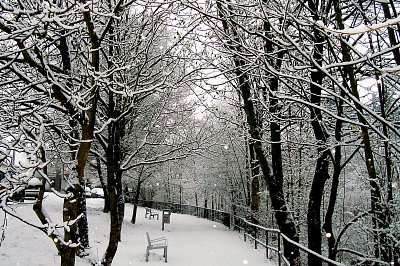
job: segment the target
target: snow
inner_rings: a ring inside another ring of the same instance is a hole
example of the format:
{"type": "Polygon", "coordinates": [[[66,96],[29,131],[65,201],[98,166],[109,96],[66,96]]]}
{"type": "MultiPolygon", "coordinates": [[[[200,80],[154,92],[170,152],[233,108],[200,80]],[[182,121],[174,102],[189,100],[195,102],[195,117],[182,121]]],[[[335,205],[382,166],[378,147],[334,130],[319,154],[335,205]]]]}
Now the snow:
{"type": "Polygon", "coordinates": [[[386,28],[390,26],[395,25],[400,23],[400,16],[396,17],[398,18],[389,19],[384,22],[374,24],[370,25],[360,25],[356,27],[352,28],[348,28],[341,30],[330,29],[325,27],[320,21],[317,21],[316,24],[321,27],[326,29],[326,30],[339,35],[349,35],[362,34],[373,31],[383,28],[386,28]]]}
{"type": "Polygon", "coordinates": [[[34,177],[32,178],[28,181],[28,185],[31,186],[39,186],[43,183],[42,182],[39,178],[34,177]]]}
{"type": "MultiPolygon", "coordinates": [[[[276,264],[267,259],[265,255],[265,249],[261,248],[255,250],[252,244],[243,241],[243,235],[229,229],[221,224],[192,216],[172,213],[170,224],[165,224],[165,231],[161,230],[161,220],[144,218],[145,208],[138,208],[137,222],[135,225],[130,223],[133,206],[132,204],[126,204],[125,216],[122,231],[122,238],[113,265],[164,265],[164,259],[162,255],[162,250],[150,250],[149,262],[145,262],[145,253],[147,242],[145,232],[149,232],[151,238],[167,237],[168,241],[168,264],[176,266],[233,266],[240,265],[267,266],[276,264]]],[[[7,225],[5,229],[5,238],[0,247],[1,265],[32,265],[37,266],[46,265],[60,265],[60,259],[52,241],[45,233],[24,224],[15,218],[7,215],[7,225]]],[[[90,198],[87,202],[88,219],[90,233],[91,253],[100,260],[107,246],[109,227],[109,215],[102,212],[103,200],[90,198]]],[[[54,221],[61,224],[62,214],[62,199],[57,198],[54,194],[49,193],[44,202],[45,208],[54,221]]],[[[32,202],[12,205],[16,211],[33,223],[39,225],[38,220],[33,211],[32,202]]],[[[76,265],[81,266],[91,265],[86,261],[77,257],[76,265]]],[[[5,214],[1,213],[0,217],[1,223],[5,214]]]]}

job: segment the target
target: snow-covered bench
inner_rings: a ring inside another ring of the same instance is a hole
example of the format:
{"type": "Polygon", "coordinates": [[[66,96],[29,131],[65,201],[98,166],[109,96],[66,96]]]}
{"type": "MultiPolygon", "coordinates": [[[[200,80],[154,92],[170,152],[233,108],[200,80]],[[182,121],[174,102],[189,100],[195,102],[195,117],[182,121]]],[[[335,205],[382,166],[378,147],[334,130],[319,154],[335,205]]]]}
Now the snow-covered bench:
{"type": "Polygon", "coordinates": [[[152,217],[153,218],[157,217],[157,220],[159,220],[159,213],[154,211],[150,208],[146,208],[145,218],[147,218],[147,215],[149,215],[149,221],[152,217]]]}
{"type": "Polygon", "coordinates": [[[150,250],[159,249],[164,249],[164,255],[165,261],[167,264],[167,245],[168,247],[167,239],[164,237],[159,238],[155,239],[150,239],[149,232],[146,232],[148,243],[146,250],[146,262],[148,262],[149,252],[150,250]]]}

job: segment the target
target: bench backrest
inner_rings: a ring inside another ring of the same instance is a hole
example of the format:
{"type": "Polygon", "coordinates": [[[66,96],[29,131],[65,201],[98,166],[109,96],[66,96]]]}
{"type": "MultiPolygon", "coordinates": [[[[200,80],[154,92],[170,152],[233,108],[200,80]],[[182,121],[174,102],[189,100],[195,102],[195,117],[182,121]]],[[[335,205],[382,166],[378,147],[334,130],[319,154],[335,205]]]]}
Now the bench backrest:
{"type": "Polygon", "coordinates": [[[148,246],[151,246],[151,240],[150,242],[149,232],[146,232],[146,234],[148,242],[148,246]]]}

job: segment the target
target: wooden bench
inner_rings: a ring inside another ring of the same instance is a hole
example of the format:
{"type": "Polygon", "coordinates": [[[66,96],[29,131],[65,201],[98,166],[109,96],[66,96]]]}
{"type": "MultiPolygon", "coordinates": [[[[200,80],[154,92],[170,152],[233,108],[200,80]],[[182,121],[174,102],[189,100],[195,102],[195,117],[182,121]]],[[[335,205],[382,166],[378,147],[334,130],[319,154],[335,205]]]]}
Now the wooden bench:
{"type": "Polygon", "coordinates": [[[150,208],[146,208],[145,218],[147,218],[147,215],[149,215],[149,221],[152,217],[153,218],[157,217],[157,220],[159,220],[159,213],[154,211],[150,208]]]}
{"type": "Polygon", "coordinates": [[[148,262],[149,252],[150,250],[159,249],[164,249],[164,253],[163,255],[165,259],[166,264],[167,262],[167,245],[168,247],[167,239],[164,237],[159,238],[155,239],[150,239],[149,232],[146,232],[148,243],[146,250],[146,262],[148,262]]]}

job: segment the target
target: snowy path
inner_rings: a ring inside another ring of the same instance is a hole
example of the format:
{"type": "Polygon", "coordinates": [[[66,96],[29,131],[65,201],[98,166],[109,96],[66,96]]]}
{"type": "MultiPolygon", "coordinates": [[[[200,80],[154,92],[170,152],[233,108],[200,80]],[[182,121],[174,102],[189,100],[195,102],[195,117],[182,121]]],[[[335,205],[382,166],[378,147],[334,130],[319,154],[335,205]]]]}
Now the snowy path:
{"type": "MultiPolygon", "coordinates": [[[[132,214],[132,204],[126,204],[125,218],[122,233],[122,241],[119,246],[113,265],[145,265],[149,266],[156,265],[191,266],[234,266],[238,265],[267,266],[276,265],[265,258],[265,249],[255,250],[250,244],[243,241],[243,236],[230,230],[221,224],[187,215],[171,214],[171,224],[166,224],[165,230],[161,231],[161,211],[159,220],[149,220],[144,218],[145,208],[138,208],[137,224],[133,225],[129,222],[132,214]],[[152,238],[165,236],[168,240],[168,264],[164,264],[164,260],[162,256],[162,250],[154,250],[150,252],[149,262],[145,262],[145,251],[147,243],[145,234],[147,230],[152,238]]],[[[5,235],[5,239],[0,249],[0,266],[5,265],[35,266],[44,265],[60,265],[55,249],[47,236],[37,230],[33,231],[13,218],[9,217],[5,235]]],[[[88,216],[90,227],[90,240],[93,254],[101,258],[106,248],[109,229],[109,216],[101,211],[102,199],[88,199],[88,216]]],[[[62,202],[50,194],[45,204],[47,212],[54,217],[61,216],[62,202]]],[[[36,221],[30,204],[23,204],[18,206],[17,211],[32,217],[30,221],[36,221]]],[[[76,265],[81,266],[90,265],[78,258],[76,265]]]]}

